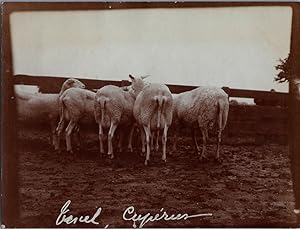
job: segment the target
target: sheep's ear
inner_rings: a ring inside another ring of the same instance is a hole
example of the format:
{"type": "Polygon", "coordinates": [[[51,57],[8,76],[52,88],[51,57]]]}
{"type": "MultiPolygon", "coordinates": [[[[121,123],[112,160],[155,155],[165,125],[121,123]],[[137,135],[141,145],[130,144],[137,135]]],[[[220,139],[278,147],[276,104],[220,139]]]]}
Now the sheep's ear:
{"type": "Polygon", "coordinates": [[[76,81],[72,78],[69,78],[67,81],[67,82],[69,85],[74,83],[76,81]]]}
{"type": "Polygon", "coordinates": [[[151,75],[144,75],[146,76],[141,76],[141,79],[144,79],[150,76],[151,75]]]}
{"type": "Polygon", "coordinates": [[[129,78],[132,80],[134,80],[134,77],[130,74],[129,73],[129,78]]]}

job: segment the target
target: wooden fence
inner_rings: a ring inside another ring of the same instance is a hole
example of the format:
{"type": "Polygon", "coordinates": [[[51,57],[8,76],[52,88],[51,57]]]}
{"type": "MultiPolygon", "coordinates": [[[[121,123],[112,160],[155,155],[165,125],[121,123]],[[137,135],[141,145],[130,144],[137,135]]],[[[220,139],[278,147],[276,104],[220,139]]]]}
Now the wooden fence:
{"type": "MultiPolygon", "coordinates": [[[[39,86],[41,92],[46,93],[58,93],[60,90],[62,84],[68,77],[39,76],[19,75],[15,75],[15,84],[35,85],[39,86]]],[[[238,89],[234,89],[227,87],[223,87],[224,91],[231,97],[248,98],[252,98],[257,101],[276,101],[280,105],[286,106],[288,99],[288,93],[266,91],[250,90],[238,89]]],[[[97,80],[87,79],[75,77],[84,83],[88,89],[97,89],[109,84],[119,86],[126,86],[131,83],[127,80],[116,81],[110,80],[97,80]]],[[[179,93],[194,89],[198,86],[175,85],[169,84],[167,86],[169,87],[172,93],[179,93]]]]}
{"type": "MultiPolygon", "coordinates": [[[[249,98],[254,99],[256,105],[230,105],[229,117],[227,126],[224,132],[228,137],[235,137],[254,136],[257,144],[262,144],[267,141],[269,141],[286,144],[288,139],[288,114],[287,109],[288,93],[284,93],[265,91],[234,89],[227,87],[223,87],[223,89],[230,97],[249,98]]],[[[19,75],[14,75],[15,84],[34,85],[39,86],[41,92],[46,93],[58,93],[62,84],[68,77],[35,76],[19,75]]],[[[109,84],[120,86],[125,86],[130,84],[128,80],[118,81],[98,80],[84,79],[79,77],[75,77],[84,83],[88,89],[97,89],[109,84]]],[[[167,85],[170,89],[172,93],[178,93],[194,89],[198,86],[174,85],[167,85]]]]}

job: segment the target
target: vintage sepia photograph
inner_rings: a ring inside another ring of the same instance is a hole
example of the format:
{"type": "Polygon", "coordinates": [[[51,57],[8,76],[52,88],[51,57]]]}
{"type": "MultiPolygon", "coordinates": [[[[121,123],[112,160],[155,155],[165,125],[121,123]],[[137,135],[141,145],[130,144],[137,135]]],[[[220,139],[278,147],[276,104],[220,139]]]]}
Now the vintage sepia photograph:
{"type": "Polygon", "coordinates": [[[2,7],[2,115],[1,119],[2,197],[2,227],[31,228],[97,228],[224,227],[300,227],[300,221],[300,57],[300,4],[279,2],[221,2],[217,3],[185,2],[88,2],[3,2],[2,7]]]}

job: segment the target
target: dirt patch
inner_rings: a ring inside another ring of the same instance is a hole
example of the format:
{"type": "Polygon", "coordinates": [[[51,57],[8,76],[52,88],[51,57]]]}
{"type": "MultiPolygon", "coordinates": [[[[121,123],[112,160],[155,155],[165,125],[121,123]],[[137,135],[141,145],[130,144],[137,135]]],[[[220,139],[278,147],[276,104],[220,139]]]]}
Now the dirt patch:
{"type": "MultiPolygon", "coordinates": [[[[157,213],[163,208],[170,214],[185,213],[191,214],[206,213],[213,213],[212,217],[197,218],[178,221],[161,221],[146,224],[146,227],[288,227],[295,226],[296,219],[293,213],[294,202],[292,188],[292,184],[288,154],[288,147],[280,145],[271,144],[258,146],[251,144],[228,144],[222,146],[222,163],[217,163],[213,160],[215,145],[208,145],[208,161],[199,161],[191,145],[191,138],[181,138],[178,152],[168,157],[165,165],[161,160],[161,152],[154,152],[151,156],[150,166],[145,167],[143,163],[145,159],[138,156],[138,148],[134,148],[134,153],[123,152],[113,161],[99,156],[97,137],[84,136],[84,144],[80,153],[75,158],[65,153],[59,154],[50,148],[46,133],[29,133],[19,133],[19,151],[20,205],[21,211],[22,227],[56,227],[55,222],[62,206],[68,200],[72,200],[69,214],[78,215],[93,215],[98,207],[102,207],[102,212],[97,221],[101,224],[96,227],[103,227],[108,224],[112,227],[132,227],[132,222],[124,221],[122,217],[123,211],[130,206],[134,206],[138,214],[157,213]]],[[[76,224],[75,227],[93,227],[93,224],[76,224]]],[[[64,223],[63,227],[73,227],[64,223]]]]}

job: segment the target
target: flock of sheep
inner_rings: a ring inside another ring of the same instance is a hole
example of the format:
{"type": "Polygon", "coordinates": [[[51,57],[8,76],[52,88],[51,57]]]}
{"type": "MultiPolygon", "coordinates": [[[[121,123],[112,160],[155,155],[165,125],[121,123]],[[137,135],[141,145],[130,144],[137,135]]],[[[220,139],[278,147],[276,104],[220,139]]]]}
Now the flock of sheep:
{"type": "Polygon", "coordinates": [[[216,159],[219,160],[219,154],[222,130],[225,128],[227,120],[229,108],[229,100],[228,96],[221,88],[213,87],[199,87],[193,90],[177,94],[172,94],[167,86],[163,84],[145,82],[143,77],[136,77],[129,75],[131,81],[131,85],[126,87],[119,87],[111,85],[104,86],[95,92],[85,89],[85,85],[77,79],[69,79],[64,82],[62,86],[59,94],[47,94],[39,93],[31,95],[17,95],[17,106],[19,119],[38,119],[43,118],[48,121],[51,125],[52,144],[56,150],[60,150],[60,138],[65,129],[65,134],[67,150],[73,154],[72,141],[71,143],[72,135],[79,135],[81,121],[84,119],[90,122],[97,123],[99,128],[99,139],[100,153],[104,154],[104,144],[103,146],[104,133],[108,131],[107,137],[108,147],[108,155],[114,159],[114,151],[112,141],[115,135],[116,130],[120,130],[119,146],[121,150],[122,140],[125,134],[123,130],[129,130],[128,150],[132,152],[132,137],[136,127],[140,130],[142,149],[142,155],[146,154],[145,165],[149,163],[150,153],[153,147],[153,141],[156,137],[155,149],[158,150],[159,146],[158,140],[161,133],[162,153],[163,151],[162,160],[166,162],[168,131],[170,127],[175,129],[175,133],[173,147],[170,153],[176,151],[176,133],[182,125],[189,127],[192,131],[194,138],[195,147],[201,158],[205,158],[206,147],[209,129],[216,128],[217,132],[217,142],[216,159]],[[200,129],[202,133],[203,145],[201,151],[196,139],[194,131],[196,127],[200,129]]]}

